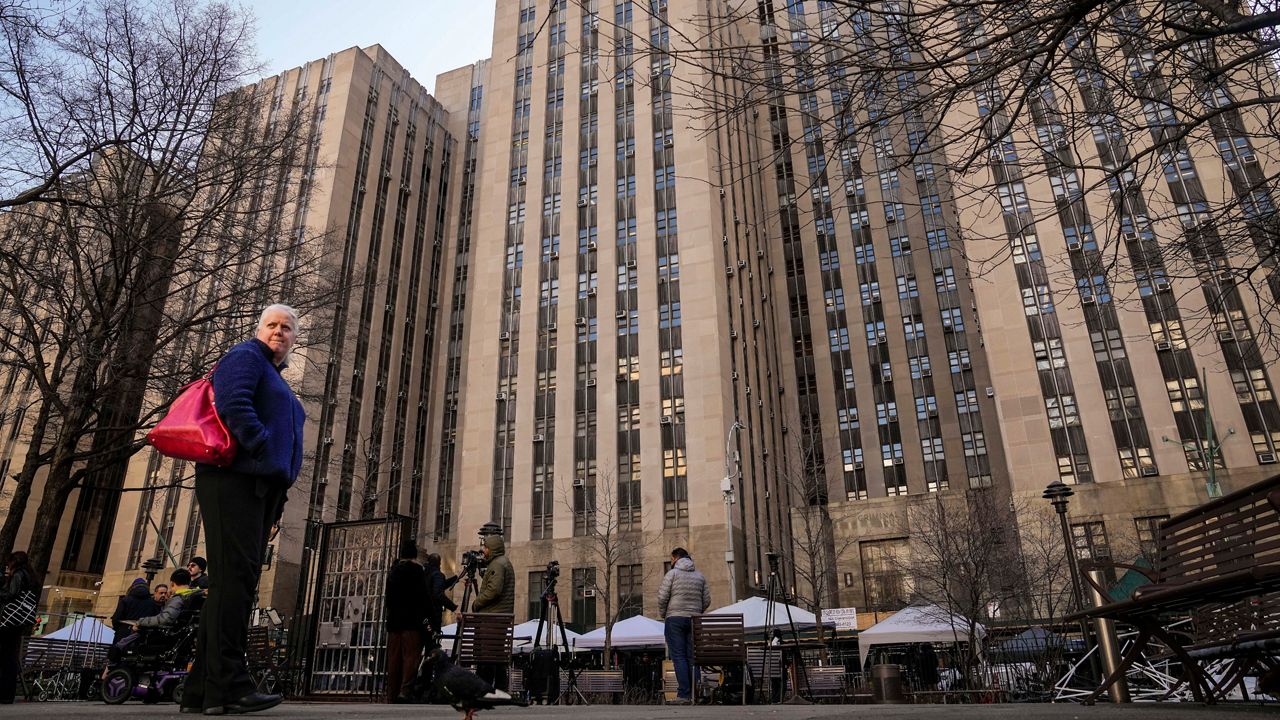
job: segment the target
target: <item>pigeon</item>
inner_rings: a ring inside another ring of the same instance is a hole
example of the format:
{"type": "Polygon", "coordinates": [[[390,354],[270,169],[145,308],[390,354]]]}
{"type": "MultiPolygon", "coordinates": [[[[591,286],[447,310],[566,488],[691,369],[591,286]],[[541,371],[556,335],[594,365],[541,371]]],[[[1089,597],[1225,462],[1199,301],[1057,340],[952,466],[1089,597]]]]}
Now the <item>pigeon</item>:
{"type": "Polygon", "coordinates": [[[480,710],[492,709],[497,706],[508,705],[527,707],[528,703],[513,697],[504,691],[494,689],[492,685],[466,669],[455,667],[443,649],[436,648],[431,651],[423,662],[422,675],[431,679],[432,685],[438,697],[448,700],[452,707],[464,714],[464,720],[474,720],[474,714],[480,710]]]}

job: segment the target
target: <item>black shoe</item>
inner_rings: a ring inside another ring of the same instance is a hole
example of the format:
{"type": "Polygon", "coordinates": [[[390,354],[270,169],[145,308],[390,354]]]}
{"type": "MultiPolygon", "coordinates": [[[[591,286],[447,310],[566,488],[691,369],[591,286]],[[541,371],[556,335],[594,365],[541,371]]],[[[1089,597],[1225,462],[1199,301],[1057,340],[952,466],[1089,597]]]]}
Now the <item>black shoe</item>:
{"type": "Polygon", "coordinates": [[[210,716],[218,716],[223,715],[225,711],[223,706],[211,706],[211,707],[203,709],[203,715],[210,716]]]}
{"type": "MultiPolygon", "coordinates": [[[[262,711],[275,707],[282,702],[283,696],[279,694],[253,693],[225,705],[223,709],[226,714],[241,714],[262,711]]],[[[205,714],[210,714],[207,709],[205,714]]]]}
{"type": "Polygon", "coordinates": [[[180,713],[193,714],[199,714],[203,712],[202,707],[198,706],[180,706],[180,713]]]}

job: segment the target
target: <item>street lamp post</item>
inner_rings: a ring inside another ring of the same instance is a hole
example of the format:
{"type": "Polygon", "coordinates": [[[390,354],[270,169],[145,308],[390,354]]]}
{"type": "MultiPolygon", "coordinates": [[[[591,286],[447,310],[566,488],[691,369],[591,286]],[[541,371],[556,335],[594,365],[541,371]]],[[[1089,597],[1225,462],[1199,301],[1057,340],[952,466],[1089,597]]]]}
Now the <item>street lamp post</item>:
{"type": "Polygon", "coordinates": [[[740,422],[735,421],[728,431],[726,442],[725,459],[725,476],[722,480],[721,486],[725,511],[726,543],[725,559],[728,573],[730,600],[731,604],[737,601],[736,594],[735,558],[732,515],[732,506],[736,502],[734,482],[740,473],[740,468],[737,454],[733,446],[736,433],[745,427],[740,422]]]}
{"type": "Polygon", "coordinates": [[[1044,498],[1050,501],[1060,520],[1071,580],[1073,595],[1077,611],[1083,610],[1083,601],[1078,570],[1069,525],[1066,514],[1069,500],[1074,494],[1073,489],[1060,480],[1056,480],[1047,486],[1043,494],[1044,498]]]}

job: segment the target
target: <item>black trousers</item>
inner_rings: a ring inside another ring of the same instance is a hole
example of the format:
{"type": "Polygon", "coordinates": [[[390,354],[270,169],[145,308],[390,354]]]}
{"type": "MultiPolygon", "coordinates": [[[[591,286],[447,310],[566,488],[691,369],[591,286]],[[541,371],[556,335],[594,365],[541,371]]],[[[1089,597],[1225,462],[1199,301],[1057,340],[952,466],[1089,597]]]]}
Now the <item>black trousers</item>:
{"type": "Polygon", "coordinates": [[[201,466],[196,470],[196,490],[206,537],[207,572],[210,579],[207,598],[202,606],[194,661],[184,689],[183,703],[185,707],[218,707],[234,702],[255,691],[255,686],[247,671],[245,656],[249,618],[261,572],[268,535],[283,502],[286,489],[282,483],[201,466]]]}
{"type": "Polygon", "coordinates": [[[28,634],[29,628],[5,628],[0,630],[0,704],[9,704],[14,702],[21,668],[21,642],[24,635],[28,634]]]}

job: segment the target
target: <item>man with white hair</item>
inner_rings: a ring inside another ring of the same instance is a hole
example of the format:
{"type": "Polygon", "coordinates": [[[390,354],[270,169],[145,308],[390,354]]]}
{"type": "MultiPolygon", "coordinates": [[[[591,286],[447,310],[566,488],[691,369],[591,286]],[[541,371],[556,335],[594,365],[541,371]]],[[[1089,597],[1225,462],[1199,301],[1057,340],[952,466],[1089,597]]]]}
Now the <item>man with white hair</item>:
{"type": "Polygon", "coordinates": [[[196,493],[205,530],[210,595],[202,608],[194,662],[186,681],[181,711],[208,715],[239,714],[269,709],[281,703],[281,695],[257,692],[244,664],[247,623],[261,572],[262,561],[271,528],[281,517],[288,489],[297,478],[302,461],[304,408],[281,374],[297,336],[297,314],[290,306],[275,304],[264,309],[254,337],[233,347],[219,362],[211,375],[216,412],[237,442],[236,455],[227,467],[196,464],[196,493]]]}

